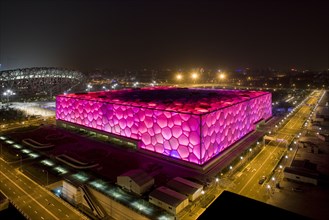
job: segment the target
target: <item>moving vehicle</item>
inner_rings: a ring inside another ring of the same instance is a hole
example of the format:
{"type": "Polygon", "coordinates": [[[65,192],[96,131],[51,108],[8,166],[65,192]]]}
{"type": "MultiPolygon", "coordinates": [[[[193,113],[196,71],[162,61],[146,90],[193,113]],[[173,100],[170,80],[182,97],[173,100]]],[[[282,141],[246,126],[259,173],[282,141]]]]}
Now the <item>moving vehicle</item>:
{"type": "Polygon", "coordinates": [[[262,176],[262,177],[259,181],[258,183],[261,185],[264,183],[267,178],[266,176],[262,176]]]}

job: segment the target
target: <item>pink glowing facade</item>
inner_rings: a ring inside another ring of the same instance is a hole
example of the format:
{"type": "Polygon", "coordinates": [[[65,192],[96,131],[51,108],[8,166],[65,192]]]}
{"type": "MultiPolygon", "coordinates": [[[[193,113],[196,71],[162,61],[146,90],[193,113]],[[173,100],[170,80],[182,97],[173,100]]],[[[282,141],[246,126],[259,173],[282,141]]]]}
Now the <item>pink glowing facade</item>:
{"type": "Polygon", "coordinates": [[[192,163],[201,165],[213,158],[255,129],[257,122],[270,118],[272,114],[272,104],[271,93],[259,91],[199,89],[175,88],[143,88],[141,89],[130,89],[73,94],[59,95],[56,99],[56,119],[61,121],[68,122],[137,140],[139,148],[180,159],[192,163]]]}

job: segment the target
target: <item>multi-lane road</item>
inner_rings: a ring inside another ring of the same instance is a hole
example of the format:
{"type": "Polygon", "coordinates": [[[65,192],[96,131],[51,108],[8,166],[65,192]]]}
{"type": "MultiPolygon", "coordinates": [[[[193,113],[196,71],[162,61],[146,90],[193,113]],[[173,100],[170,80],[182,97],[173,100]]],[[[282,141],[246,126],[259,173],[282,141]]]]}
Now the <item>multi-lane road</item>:
{"type": "Polygon", "coordinates": [[[236,174],[234,179],[230,185],[229,185],[227,190],[234,192],[241,195],[261,201],[266,202],[267,200],[275,190],[276,185],[282,177],[282,169],[292,160],[294,153],[297,149],[297,146],[293,142],[299,135],[305,123],[312,111],[313,107],[321,96],[321,92],[315,92],[309,97],[305,101],[296,112],[290,114],[290,116],[283,120],[279,126],[269,134],[274,140],[272,140],[264,146],[260,153],[251,161],[248,164],[241,172],[236,174]],[[261,184],[258,183],[262,176],[266,176],[266,180],[261,184]],[[281,167],[278,167],[280,162],[281,167]],[[289,144],[291,148],[288,149],[289,144]]]}
{"type": "MultiPolygon", "coordinates": [[[[282,178],[284,166],[289,165],[297,149],[297,145],[294,142],[303,130],[304,125],[311,113],[314,107],[323,93],[319,91],[315,91],[301,103],[300,107],[277,123],[277,127],[273,126],[267,134],[272,140],[265,144],[260,152],[251,160],[247,162],[243,168],[232,175],[220,177],[217,182],[213,182],[201,200],[206,201],[206,198],[213,198],[212,200],[220,195],[223,190],[227,190],[262,202],[267,202],[280,185],[282,178]],[[260,179],[264,176],[267,178],[264,182],[260,183],[260,179]]],[[[188,220],[195,219],[202,214],[202,212],[206,210],[205,204],[199,202],[194,205],[191,205],[188,211],[183,212],[180,219],[188,220]]]]}
{"type": "Polygon", "coordinates": [[[274,168],[278,163],[285,148],[285,144],[281,142],[275,142],[275,145],[266,145],[260,153],[251,161],[248,164],[243,170],[235,175],[235,180],[228,186],[228,190],[247,197],[262,201],[265,200],[268,195],[272,189],[268,187],[268,181],[271,182],[272,172],[274,168]],[[266,178],[264,182],[260,184],[259,181],[264,175],[266,178]]]}
{"type": "Polygon", "coordinates": [[[65,202],[56,196],[48,190],[34,182],[21,173],[18,169],[8,164],[0,158],[0,189],[10,200],[17,209],[28,219],[38,219],[42,220],[61,219],[89,219],[65,202]]]}

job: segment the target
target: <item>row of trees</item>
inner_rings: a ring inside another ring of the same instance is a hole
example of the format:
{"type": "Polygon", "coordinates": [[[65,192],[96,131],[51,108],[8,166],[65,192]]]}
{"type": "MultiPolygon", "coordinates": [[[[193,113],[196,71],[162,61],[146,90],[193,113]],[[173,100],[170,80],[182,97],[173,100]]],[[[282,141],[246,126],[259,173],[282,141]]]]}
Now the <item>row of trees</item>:
{"type": "Polygon", "coordinates": [[[0,112],[1,117],[0,118],[1,122],[0,123],[3,124],[15,122],[20,122],[25,120],[26,119],[26,115],[21,111],[13,108],[8,105],[1,105],[0,112]]]}

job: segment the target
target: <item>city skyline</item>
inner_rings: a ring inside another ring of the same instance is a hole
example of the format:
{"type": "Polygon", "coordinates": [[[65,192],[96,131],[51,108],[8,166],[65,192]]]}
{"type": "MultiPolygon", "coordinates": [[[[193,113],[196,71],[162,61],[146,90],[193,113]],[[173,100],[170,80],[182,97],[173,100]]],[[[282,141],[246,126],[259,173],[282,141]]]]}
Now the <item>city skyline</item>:
{"type": "Polygon", "coordinates": [[[101,68],[131,68],[135,69],[150,68],[218,68],[231,69],[248,67],[253,68],[265,68],[269,67],[282,70],[298,69],[321,70],[328,69],[328,2],[319,0],[310,2],[288,1],[267,2],[257,1],[240,2],[236,1],[101,1],[21,1],[17,0],[11,1],[3,0],[1,4],[0,39],[0,70],[41,66],[54,66],[78,69],[83,71],[101,68]]]}

